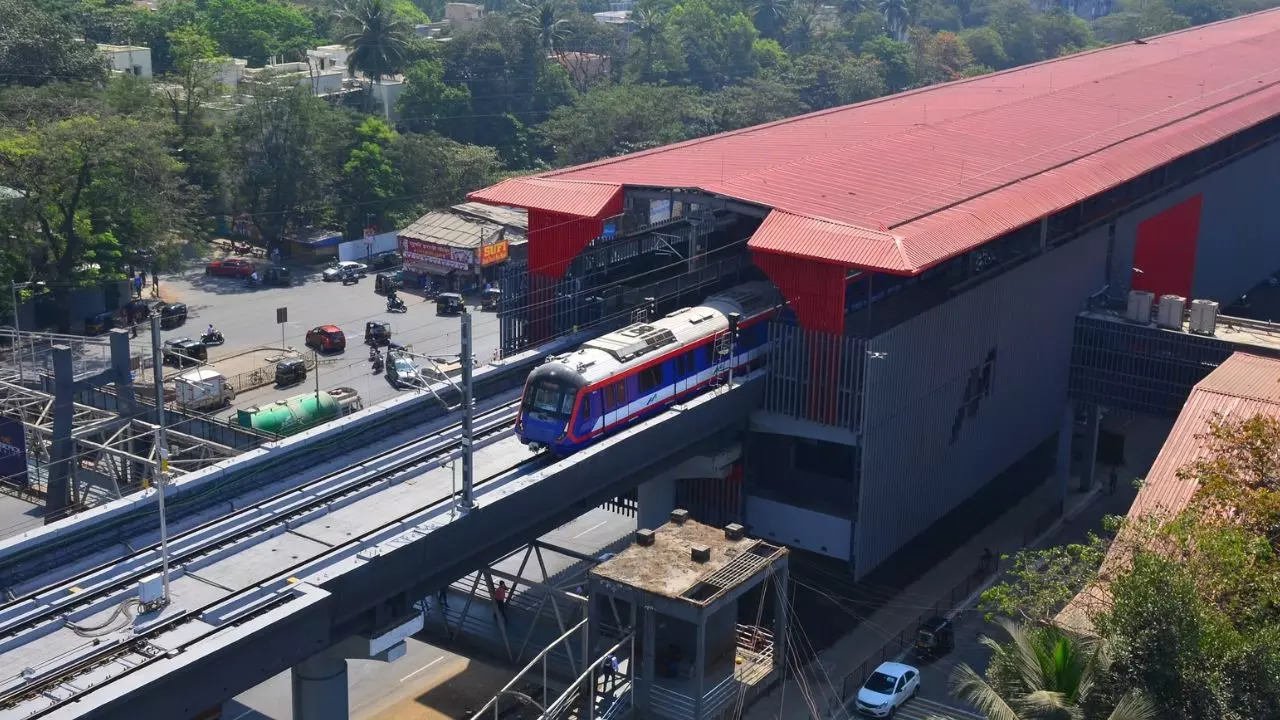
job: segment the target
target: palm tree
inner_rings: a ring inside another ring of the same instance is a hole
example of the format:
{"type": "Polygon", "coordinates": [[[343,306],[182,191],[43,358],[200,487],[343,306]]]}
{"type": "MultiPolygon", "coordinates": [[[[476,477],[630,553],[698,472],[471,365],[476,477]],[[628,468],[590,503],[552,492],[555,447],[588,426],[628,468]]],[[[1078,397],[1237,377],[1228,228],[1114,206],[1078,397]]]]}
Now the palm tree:
{"type": "MultiPolygon", "coordinates": [[[[381,79],[401,71],[405,64],[407,41],[412,31],[406,21],[396,16],[387,0],[342,0],[334,14],[336,21],[348,31],[340,40],[350,51],[347,61],[350,74],[360,71],[370,78],[375,85],[380,85],[381,79]]],[[[366,101],[372,106],[372,92],[366,101]]]]}
{"type": "Polygon", "coordinates": [[[905,39],[909,12],[907,0],[878,0],[878,4],[881,11],[885,16],[888,28],[893,34],[895,39],[901,41],[905,39]]]}
{"type": "Polygon", "coordinates": [[[633,35],[642,43],[644,62],[640,81],[646,82],[652,79],[654,58],[654,45],[662,30],[662,18],[659,12],[648,6],[643,4],[636,7],[632,12],[630,19],[633,25],[633,35]]]}
{"type": "MultiPolygon", "coordinates": [[[[991,666],[1009,669],[1013,678],[995,687],[966,664],[959,665],[951,676],[954,695],[977,708],[991,720],[1083,720],[1084,710],[1099,690],[1098,680],[1105,676],[1110,664],[1105,645],[1100,640],[1071,635],[1053,626],[1030,630],[1002,618],[1000,624],[1010,637],[1010,643],[1003,645],[985,636],[980,641],[992,651],[991,666]]],[[[1136,690],[1123,695],[1106,720],[1157,720],[1156,708],[1136,690]]]]}
{"type": "Polygon", "coordinates": [[[791,0],[757,0],[750,7],[750,15],[756,27],[765,38],[778,39],[787,23],[791,10],[791,0]]]}
{"type": "Polygon", "coordinates": [[[557,0],[519,0],[519,22],[535,34],[541,47],[549,57],[556,54],[562,41],[568,36],[567,19],[561,18],[557,0]]]}

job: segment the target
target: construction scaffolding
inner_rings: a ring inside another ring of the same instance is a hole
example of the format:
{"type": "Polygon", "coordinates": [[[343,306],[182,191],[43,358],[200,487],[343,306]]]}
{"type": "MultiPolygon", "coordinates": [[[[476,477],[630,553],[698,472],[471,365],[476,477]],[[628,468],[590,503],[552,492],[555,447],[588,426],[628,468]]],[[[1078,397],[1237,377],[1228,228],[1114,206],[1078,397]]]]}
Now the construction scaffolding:
{"type": "MultiPolygon", "coordinates": [[[[69,463],[72,513],[121,496],[150,482],[156,465],[154,437],[158,428],[155,424],[138,418],[122,417],[112,412],[79,403],[72,403],[72,450],[69,463]]],[[[4,477],[0,490],[41,502],[47,493],[55,440],[54,395],[0,379],[0,413],[7,417],[21,420],[25,426],[28,469],[27,483],[15,483],[4,477]]],[[[180,427],[167,430],[170,472],[180,476],[236,455],[236,449],[184,433],[180,427]]]]}

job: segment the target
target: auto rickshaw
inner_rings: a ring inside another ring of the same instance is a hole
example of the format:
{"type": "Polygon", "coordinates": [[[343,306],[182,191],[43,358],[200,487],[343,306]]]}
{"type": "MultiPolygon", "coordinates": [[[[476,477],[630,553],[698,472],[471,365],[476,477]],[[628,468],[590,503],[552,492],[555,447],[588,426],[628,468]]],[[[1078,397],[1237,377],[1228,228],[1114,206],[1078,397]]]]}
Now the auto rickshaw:
{"type": "Polygon", "coordinates": [[[436,297],[437,315],[443,315],[460,314],[465,310],[464,299],[459,293],[448,292],[441,293],[436,297]]]}
{"type": "Polygon", "coordinates": [[[114,327],[115,314],[111,312],[104,312],[85,318],[85,336],[96,336],[105,333],[114,327]]]}
{"type": "Polygon", "coordinates": [[[403,287],[403,283],[400,277],[400,273],[397,272],[393,273],[377,273],[375,276],[375,293],[385,295],[396,291],[403,287]]]}
{"type": "Polygon", "coordinates": [[[292,285],[292,279],[291,272],[288,268],[281,266],[270,266],[265,269],[262,274],[262,280],[265,285],[284,287],[288,287],[292,285]]]}
{"type": "Polygon", "coordinates": [[[497,311],[499,307],[501,298],[501,289],[491,287],[484,290],[482,294],[482,310],[487,311],[497,311]]]}
{"type": "Polygon", "coordinates": [[[278,362],[275,369],[275,381],[277,386],[285,387],[302,382],[307,379],[307,370],[304,359],[299,358],[287,358],[278,362]]]}
{"type": "Polygon", "coordinates": [[[918,628],[914,649],[916,657],[922,660],[929,660],[942,656],[954,648],[954,630],[951,621],[944,617],[938,616],[924,621],[918,628]]]}
{"type": "Polygon", "coordinates": [[[389,322],[381,321],[368,321],[366,324],[364,337],[365,343],[372,346],[385,345],[390,344],[392,333],[389,322]]]}

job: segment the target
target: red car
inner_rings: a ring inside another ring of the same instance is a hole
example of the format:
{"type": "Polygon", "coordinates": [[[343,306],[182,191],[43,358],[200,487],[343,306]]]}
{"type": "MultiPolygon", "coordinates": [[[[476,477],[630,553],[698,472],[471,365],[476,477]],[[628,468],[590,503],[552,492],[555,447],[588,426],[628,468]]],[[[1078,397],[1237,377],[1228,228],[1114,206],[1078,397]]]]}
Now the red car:
{"type": "Polygon", "coordinates": [[[214,261],[207,264],[205,271],[206,275],[246,278],[255,272],[255,267],[250,261],[236,258],[228,258],[214,261]]]}
{"type": "Polygon", "coordinates": [[[345,348],[346,342],[345,335],[341,329],[334,325],[327,325],[314,328],[306,334],[305,345],[319,352],[342,352],[345,348]]]}

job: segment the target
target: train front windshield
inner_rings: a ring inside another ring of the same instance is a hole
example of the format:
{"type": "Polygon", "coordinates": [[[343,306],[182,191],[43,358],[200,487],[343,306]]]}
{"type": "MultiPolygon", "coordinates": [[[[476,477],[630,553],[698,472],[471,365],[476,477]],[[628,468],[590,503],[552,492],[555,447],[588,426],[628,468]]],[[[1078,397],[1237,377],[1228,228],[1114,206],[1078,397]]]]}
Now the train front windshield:
{"type": "Polygon", "coordinates": [[[547,419],[566,420],[571,415],[576,398],[577,389],[547,380],[539,380],[529,388],[526,394],[525,406],[527,410],[535,413],[547,419]]]}

